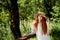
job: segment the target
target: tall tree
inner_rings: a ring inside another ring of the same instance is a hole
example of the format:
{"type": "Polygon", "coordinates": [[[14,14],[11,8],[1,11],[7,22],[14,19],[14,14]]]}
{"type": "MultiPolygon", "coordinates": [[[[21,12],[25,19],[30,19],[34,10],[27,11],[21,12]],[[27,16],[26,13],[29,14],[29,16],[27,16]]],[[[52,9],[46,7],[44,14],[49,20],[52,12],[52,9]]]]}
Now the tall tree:
{"type": "Polygon", "coordinates": [[[10,12],[11,18],[11,31],[13,32],[15,39],[22,37],[21,36],[20,30],[19,27],[19,14],[18,7],[17,0],[10,0],[11,2],[11,14],[10,12]]]}

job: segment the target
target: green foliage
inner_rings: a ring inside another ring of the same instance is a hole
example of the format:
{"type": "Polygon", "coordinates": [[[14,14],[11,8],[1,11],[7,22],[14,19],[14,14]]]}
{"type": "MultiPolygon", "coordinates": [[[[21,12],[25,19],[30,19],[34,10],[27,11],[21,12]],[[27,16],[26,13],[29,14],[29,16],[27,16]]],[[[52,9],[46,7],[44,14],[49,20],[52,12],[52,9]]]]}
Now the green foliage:
{"type": "MultiPolygon", "coordinates": [[[[20,23],[20,28],[22,36],[25,35],[26,35],[31,33],[31,26],[32,20],[26,20],[28,21],[24,20],[21,20],[20,23]]],[[[34,38],[30,38],[29,40],[36,40],[36,37],[32,37],[34,38]]]]}
{"type": "Polygon", "coordinates": [[[53,11],[52,13],[51,11],[52,16],[51,20],[53,20],[55,22],[59,23],[60,21],[60,8],[59,1],[56,1],[55,6],[52,7],[53,11]]]}
{"type": "MultiPolygon", "coordinates": [[[[20,30],[21,30],[21,33],[23,35],[31,33],[31,28],[30,28],[30,25],[31,24],[34,18],[34,14],[40,11],[43,11],[43,10],[46,11],[46,10],[44,10],[46,8],[44,7],[44,2],[43,2],[44,0],[40,0],[38,4],[38,0],[28,0],[28,1],[27,0],[18,0],[19,15],[20,15],[20,30]],[[39,7],[41,7],[39,8],[39,7]]],[[[0,40],[14,40],[14,38],[10,28],[10,23],[9,20],[10,20],[10,17],[9,17],[10,16],[8,10],[7,10],[7,3],[6,0],[0,0],[0,4],[2,5],[0,6],[0,40]]],[[[46,1],[48,4],[51,3],[51,7],[54,10],[50,12],[52,14],[52,18],[50,18],[50,31],[51,31],[51,34],[50,34],[51,40],[60,40],[60,36],[59,35],[60,35],[60,27],[59,27],[60,26],[60,0],[49,0],[50,1],[46,0],[46,1]],[[48,2],[50,2],[48,3],[48,2]]],[[[36,40],[36,37],[32,38],[28,40],[36,40]]],[[[8,0],[8,2],[11,5],[10,0],[8,0]]],[[[48,9],[49,9],[49,8],[48,9]]]]}
{"type": "Polygon", "coordinates": [[[5,23],[9,21],[9,17],[8,19],[9,15],[9,13],[4,11],[4,8],[0,14],[0,18],[1,22],[4,22],[5,23]]]}
{"type": "Polygon", "coordinates": [[[60,35],[59,37],[60,33],[60,26],[59,28],[60,24],[59,23],[55,23],[54,21],[52,22],[50,22],[50,28],[51,32],[50,37],[51,35],[51,40],[60,40],[60,35]]]}
{"type": "Polygon", "coordinates": [[[35,13],[37,13],[38,9],[36,5],[35,0],[27,0],[29,1],[25,0],[18,0],[18,3],[20,15],[20,19],[27,19],[32,18],[35,13]]]}
{"type": "Polygon", "coordinates": [[[2,10],[0,13],[0,40],[14,40],[14,38],[10,28],[10,24],[9,19],[10,19],[9,14],[8,10],[7,12],[4,8],[0,9],[2,10]]]}
{"type": "Polygon", "coordinates": [[[14,39],[12,33],[10,29],[10,25],[8,24],[1,23],[0,26],[0,40],[13,40],[14,39]]]}

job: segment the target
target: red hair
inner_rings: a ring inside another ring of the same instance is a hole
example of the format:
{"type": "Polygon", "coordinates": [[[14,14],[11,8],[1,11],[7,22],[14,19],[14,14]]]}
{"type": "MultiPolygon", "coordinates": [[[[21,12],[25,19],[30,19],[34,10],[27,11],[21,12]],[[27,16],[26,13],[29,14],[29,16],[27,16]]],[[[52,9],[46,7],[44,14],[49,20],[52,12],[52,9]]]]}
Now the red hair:
{"type": "Polygon", "coordinates": [[[46,18],[41,14],[36,14],[35,16],[34,27],[37,32],[37,30],[38,20],[38,16],[41,15],[42,16],[41,25],[43,34],[47,34],[47,29],[46,18]]]}

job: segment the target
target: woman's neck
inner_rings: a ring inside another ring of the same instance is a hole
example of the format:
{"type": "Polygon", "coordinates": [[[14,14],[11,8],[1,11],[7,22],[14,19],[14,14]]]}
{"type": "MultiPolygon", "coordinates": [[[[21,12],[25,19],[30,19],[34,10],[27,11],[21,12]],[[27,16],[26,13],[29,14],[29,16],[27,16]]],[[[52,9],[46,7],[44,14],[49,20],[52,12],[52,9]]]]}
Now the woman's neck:
{"type": "Polygon", "coordinates": [[[38,23],[42,23],[42,21],[38,21],[38,23]]]}
{"type": "Polygon", "coordinates": [[[39,21],[38,24],[42,25],[42,23],[43,22],[39,21]]]}

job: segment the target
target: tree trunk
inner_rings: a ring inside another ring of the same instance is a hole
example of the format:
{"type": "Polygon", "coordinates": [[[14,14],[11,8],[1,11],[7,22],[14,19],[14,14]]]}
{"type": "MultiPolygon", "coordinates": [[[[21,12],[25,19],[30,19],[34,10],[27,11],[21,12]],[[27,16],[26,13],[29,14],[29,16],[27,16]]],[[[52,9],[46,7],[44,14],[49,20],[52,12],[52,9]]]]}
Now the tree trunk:
{"type": "Polygon", "coordinates": [[[21,37],[21,35],[19,27],[19,21],[20,23],[19,18],[19,14],[18,9],[17,0],[10,0],[11,2],[11,15],[10,13],[11,19],[11,31],[12,31],[15,38],[15,40],[16,40],[16,39],[21,37]]]}

